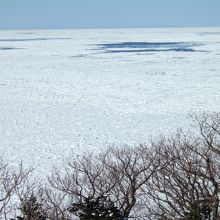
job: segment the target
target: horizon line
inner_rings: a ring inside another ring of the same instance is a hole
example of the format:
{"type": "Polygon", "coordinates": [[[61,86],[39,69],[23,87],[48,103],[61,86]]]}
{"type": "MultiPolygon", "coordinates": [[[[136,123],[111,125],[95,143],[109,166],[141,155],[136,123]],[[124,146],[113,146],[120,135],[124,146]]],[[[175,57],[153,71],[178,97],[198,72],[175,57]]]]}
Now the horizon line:
{"type": "Polygon", "coordinates": [[[120,26],[122,27],[118,26],[106,27],[102,26],[104,27],[32,27],[22,28],[24,27],[18,28],[1,28],[0,26],[0,31],[4,31],[23,30],[87,30],[92,29],[90,30],[101,29],[157,29],[162,28],[160,29],[179,28],[216,28],[220,28],[220,26],[120,26]]]}

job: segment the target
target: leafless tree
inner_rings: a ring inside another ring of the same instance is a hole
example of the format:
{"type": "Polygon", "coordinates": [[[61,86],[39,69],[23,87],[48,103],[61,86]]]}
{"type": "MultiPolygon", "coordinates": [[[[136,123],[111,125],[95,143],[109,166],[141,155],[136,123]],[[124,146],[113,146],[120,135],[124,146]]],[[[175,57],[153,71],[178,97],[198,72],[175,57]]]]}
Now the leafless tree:
{"type": "Polygon", "coordinates": [[[54,170],[53,175],[48,179],[52,187],[60,192],[67,194],[72,202],[77,203],[83,202],[85,199],[92,198],[96,199],[106,197],[116,205],[119,209],[123,211],[125,217],[128,217],[130,214],[135,212],[135,206],[142,196],[141,187],[151,178],[152,174],[159,170],[163,167],[158,159],[160,157],[156,156],[161,152],[159,148],[150,149],[149,146],[143,145],[133,147],[125,146],[120,148],[114,147],[110,147],[105,151],[97,155],[89,154],[79,157],[74,158],[73,156],[69,158],[65,161],[65,168],[63,173],[58,169],[54,170]]]}
{"type": "Polygon", "coordinates": [[[8,219],[10,215],[11,218],[12,216],[14,211],[18,200],[17,193],[24,185],[32,169],[24,169],[23,165],[21,162],[18,166],[13,166],[6,162],[1,158],[0,159],[0,218],[8,219]]]}
{"type": "Polygon", "coordinates": [[[191,135],[186,135],[181,132],[172,137],[162,139],[155,144],[160,146],[163,150],[160,156],[162,160],[168,160],[169,162],[165,167],[154,174],[151,179],[151,182],[146,185],[146,191],[153,205],[147,208],[155,219],[167,219],[172,220],[176,219],[195,220],[201,220],[208,214],[212,212],[212,219],[216,220],[218,216],[219,198],[219,165],[215,165],[216,158],[216,154],[195,136],[191,135]]]}
{"type": "Polygon", "coordinates": [[[205,112],[199,115],[195,114],[190,114],[190,118],[192,119],[193,123],[193,127],[197,130],[198,130],[199,135],[198,138],[202,141],[205,146],[209,148],[214,152],[220,156],[220,113],[209,113],[205,112]]]}
{"type": "Polygon", "coordinates": [[[57,168],[53,170],[53,175],[49,178],[49,182],[53,189],[59,197],[63,198],[61,202],[56,196],[51,194],[51,192],[47,192],[49,199],[53,204],[54,208],[65,216],[67,215],[68,211],[71,207],[71,203],[83,203],[85,199],[90,198],[98,198],[107,195],[112,188],[113,188],[115,183],[111,179],[107,172],[106,167],[106,155],[98,155],[88,154],[81,157],[74,157],[73,155],[70,157],[65,159],[64,165],[64,169],[61,170],[57,168]]]}
{"type": "Polygon", "coordinates": [[[44,188],[44,194],[45,198],[44,203],[44,208],[47,212],[48,219],[51,220],[68,220],[73,218],[71,218],[71,214],[70,211],[69,213],[70,205],[72,202],[69,195],[65,193],[60,192],[56,190],[55,191],[49,187],[45,187],[47,188],[44,188]]]}
{"type": "Polygon", "coordinates": [[[124,212],[124,217],[129,217],[132,213],[134,217],[136,214],[135,212],[140,208],[139,204],[143,198],[144,195],[140,189],[143,185],[148,183],[153,174],[163,168],[167,162],[162,163],[158,156],[160,155],[161,149],[157,147],[152,149],[149,145],[143,144],[145,145],[141,145],[133,147],[125,146],[121,148],[110,148],[107,152],[108,156],[108,160],[107,167],[111,174],[111,179],[116,183],[111,192],[112,199],[116,201],[117,206],[124,212]]]}

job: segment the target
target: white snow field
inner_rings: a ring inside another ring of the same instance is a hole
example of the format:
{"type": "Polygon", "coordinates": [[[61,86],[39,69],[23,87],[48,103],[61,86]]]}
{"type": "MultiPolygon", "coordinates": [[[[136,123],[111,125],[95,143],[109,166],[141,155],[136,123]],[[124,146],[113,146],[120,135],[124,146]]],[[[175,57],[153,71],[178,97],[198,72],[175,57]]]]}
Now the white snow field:
{"type": "Polygon", "coordinates": [[[187,114],[192,112],[209,111],[220,111],[220,28],[195,28],[191,29],[178,28],[174,29],[119,29],[77,30],[28,30],[0,31],[0,153],[14,164],[23,159],[25,164],[31,164],[37,167],[36,169],[43,174],[48,172],[53,165],[58,164],[65,155],[72,149],[78,154],[87,151],[97,151],[111,144],[115,145],[141,143],[146,142],[150,136],[168,132],[184,126],[188,126],[187,114]]]}

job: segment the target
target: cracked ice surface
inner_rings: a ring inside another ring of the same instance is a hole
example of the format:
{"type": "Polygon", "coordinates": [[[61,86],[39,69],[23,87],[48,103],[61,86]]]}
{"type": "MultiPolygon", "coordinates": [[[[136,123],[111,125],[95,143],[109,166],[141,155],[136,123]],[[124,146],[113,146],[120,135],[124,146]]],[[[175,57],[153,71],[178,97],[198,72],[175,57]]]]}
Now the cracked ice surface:
{"type": "Polygon", "coordinates": [[[14,163],[21,160],[26,164],[33,164],[39,172],[46,173],[54,165],[58,163],[71,149],[77,154],[88,150],[97,151],[111,144],[129,144],[146,142],[149,137],[174,130],[188,124],[187,114],[191,112],[210,111],[220,111],[220,51],[219,28],[196,28],[192,29],[129,29],[87,30],[67,30],[0,31],[0,153],[14,163]]]}

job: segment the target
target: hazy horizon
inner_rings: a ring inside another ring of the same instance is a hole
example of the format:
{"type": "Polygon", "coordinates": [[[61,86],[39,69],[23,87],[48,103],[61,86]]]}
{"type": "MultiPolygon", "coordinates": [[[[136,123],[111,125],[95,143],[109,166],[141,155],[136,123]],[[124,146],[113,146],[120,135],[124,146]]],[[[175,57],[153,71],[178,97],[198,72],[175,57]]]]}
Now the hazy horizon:
{"type": "Polygon", "coordinates": [[[0,31],[12,31],[16,30],[20,31],[31,30],[68,30],[93,30],[98,29],[96,30],[104,29],[102,30],[109,29],[179,29],[200,29],[211,29],[220,28],[220,24],[219,26],[149,26],[143,27],[145,26],[135,27],[114,27],[77,27],[56,27],[58,28],[53,27],[37,28],[25,28],[27,29],[21,28],[15,28],[11,29],[9,28],[0,28],[0,31]]]}

